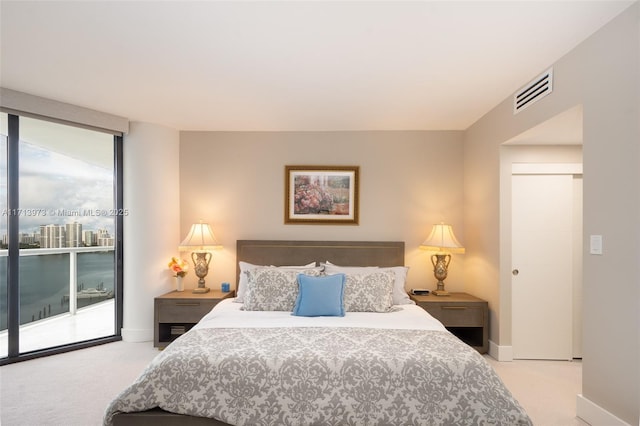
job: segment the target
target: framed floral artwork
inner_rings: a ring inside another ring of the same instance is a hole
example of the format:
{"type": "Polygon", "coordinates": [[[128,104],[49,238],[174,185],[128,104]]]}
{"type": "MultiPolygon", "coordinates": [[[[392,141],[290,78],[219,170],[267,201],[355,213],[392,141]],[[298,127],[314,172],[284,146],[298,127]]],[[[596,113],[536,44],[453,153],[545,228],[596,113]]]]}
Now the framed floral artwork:
{"type": "Polygon", "coordinates": [[[358,206],[359,202],[359,166],[285,166],[285,224],[346,224],[357,225],[359,218],[358,206]]]}

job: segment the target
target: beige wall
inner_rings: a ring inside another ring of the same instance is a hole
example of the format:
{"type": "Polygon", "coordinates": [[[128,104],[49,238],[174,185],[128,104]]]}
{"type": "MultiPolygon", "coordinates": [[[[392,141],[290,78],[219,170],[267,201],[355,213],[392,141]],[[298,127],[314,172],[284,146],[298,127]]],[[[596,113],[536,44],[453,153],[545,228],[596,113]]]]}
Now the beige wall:
{"type": "MultiPolygon", "coordinates": [[[[432,223],[443,221],[452,223],[460,240],[464,243],[465,237],[462,222],[462,132],[423,132],[419,131],[373,132],[180,132],[180,168],[181,234],[185,235],[191,223],[201,219],[210,222],[224,249],[214,253],[213,269],[206,281],[215,288],[223,281],[235,282],[235,242],[239,239],[356,240],[397,240],[406,242],[406,263],[410,268],[407,287],[436,287],[428,255],[417,248],[429,233],[432,223]],[[341,225],[284,225],[284,165],[356,165],[360,167],[360,222],[359,226],[341,225]]],[[[447,289],[463,291],[464,255],[455,255],[447,282],[447,289]]],[[[188,274],[187,287],[195,287],[196,280],[194,274],[188,274]]]]}
{"type": "Polygon", "coordinates": [[[153,340],[153,302],[154,297],[172,290],[175,285],[167,266],[170,257],[176,255],[177,241],[180,237],[177,226],[180,218],[179,201],[179,175],[177,159],[179,155],[179,131],[148,123],[131,122],[130,131],[123,144],[124,207],[129,213],[123,217],[124,248],[123,275],[124,287],[122,338],[127,341],[146,341],[153,340]]]}
{"type": "Polygon", "coordinates": [[[640,26],[639,7],[637,2],[621,15],[554,64],[554,93],[515,116],[512,112],[512,100],[508,98],[465,132],[464,172],[465,240],[468,249],[465,261],[465,282],[467,289],[489,300],[498,315],[491,324],[491,337],[497,345],[509,341],[507,316],[499,313],[511,311],[509,284],[501,279],[501,272],[510,267],[500,256],[500,146],[506,140],[572,107],[582,104],[584,113],[583,141],[584,185],[584,242],[592,234],[604,235],[604,256],[590,256],[584,246],[584,300],[583,395],[590,402],[631,424],[639,424],[640,381],[638,328],[640,324],[640,271],[637,264],[640,254],[640,147],[639,113],[640,57],[639,38],[640,26]]]}

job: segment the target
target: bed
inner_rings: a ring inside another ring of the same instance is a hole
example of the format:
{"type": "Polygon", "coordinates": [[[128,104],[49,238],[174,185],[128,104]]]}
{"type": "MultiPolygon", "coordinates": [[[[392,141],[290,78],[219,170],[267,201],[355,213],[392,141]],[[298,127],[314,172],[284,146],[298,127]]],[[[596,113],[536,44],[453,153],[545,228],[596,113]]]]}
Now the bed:
{"type": "Polygon", "coordinates": [[[406,276],[403,242],[343,242],[238,240],[237,245],[238,298],[223,300],[191,330],[172,343],[156,357],[135,382],[116,397],[106,409],[104,425],[466,425],[484,424],[505,425],[531,425],[530,419],[482,356],[451,334],[436,320],[410,301],[403,290],[398,291],[406,276]]]}

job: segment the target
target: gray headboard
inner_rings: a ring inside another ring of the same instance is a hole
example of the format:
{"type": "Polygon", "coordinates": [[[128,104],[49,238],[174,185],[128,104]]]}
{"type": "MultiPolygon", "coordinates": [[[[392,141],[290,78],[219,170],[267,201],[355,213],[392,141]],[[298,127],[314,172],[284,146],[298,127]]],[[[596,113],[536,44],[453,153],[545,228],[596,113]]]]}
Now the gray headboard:
{"type": "MultiPolygon", "coordinates": [[[[259,265],[272,265],[276,266],[291,265],[301,265],[313,262],[329,261],[337,265],[346,266],[378,266],[387,267],[404,265],[404,242],[390,241],[292,241],[273,240],[238,240],[236,254],[237,260],[259,265]]],[[[236,262],[237,271],[236,278],[239,274],[239,267],[236,262]]]]}

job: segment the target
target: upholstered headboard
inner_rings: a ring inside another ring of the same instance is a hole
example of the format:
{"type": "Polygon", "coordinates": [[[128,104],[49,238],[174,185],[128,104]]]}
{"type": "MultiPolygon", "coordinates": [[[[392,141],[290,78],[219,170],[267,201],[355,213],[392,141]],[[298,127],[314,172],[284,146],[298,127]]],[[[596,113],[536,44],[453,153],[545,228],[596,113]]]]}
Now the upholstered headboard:
{"type": "MultiPolygon", "coordinates": [[[[276,266],[291,265],[301,265],[316,262],[329,261],[337,265],[346,266],[376,266],[387,267],[404,265],[404,242],[390,241],[294,241],[268,240],[238,240],[236,253],[237,261],[242,261],[258,265],[272,265],[276,266]]],[[[236,262],[237,270],[236,277],[240,274],[239,267],[236,262]]]]}

